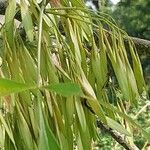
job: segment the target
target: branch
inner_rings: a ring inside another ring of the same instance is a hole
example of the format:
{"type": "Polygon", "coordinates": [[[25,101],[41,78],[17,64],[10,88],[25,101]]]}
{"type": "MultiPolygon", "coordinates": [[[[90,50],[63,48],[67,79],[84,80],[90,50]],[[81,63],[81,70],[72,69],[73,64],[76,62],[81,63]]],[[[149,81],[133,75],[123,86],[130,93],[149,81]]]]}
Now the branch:
{"type": "MultiPolygon", "coordinates": [[[[150,41],[148,40],[146,40],[134,37],[131,37],[131,38],[133,41],[137,50],[138,54],[141,55],[146,54],[144,55],[150,56],[150,41]]],[[[7,6],[7,0],[0,0],[0,15],[5,15],[5,11],[7,6]]],[[[21,16],[19,11],[15,16],[15,19],[19,20],[20,22],[21,20],[21,16]]],[[[126,39],[125,40],[126,42],[126,39]]]]}
{"type": "MultiPolygon", "coordinates": [[[[138,150],[138,149],[134,144],[134,147],[133,147],[128,143],[127,143],[123,137],[116,131],[105,125],[101,121],[97,119],[97,127],[102,131],[109,134],[109,136],[110,134],[112,138],[116,141],[127,150],[135,150],[136,147],[136,150],[138,150]]],[[[92,109],[87,103],[86,99],[84,99],[83,103],[82,101],[82,105],[84,105],[94,116],[95,114],[95,113],[92,109]]]]}
{"type": "Polygon", "coordinates": [[[107,127],[99,120],[97,122],[97,127],[101,129],[101,131],[105,131],[104,132],[109,134],[109,136],[110,134],[112,138],[113,138],[121,145],[127,150],[135,150],[135,148],[134,147],[130,147],[132,146],[128,144],[130,143],[127,143],[123,137],[117,132],[113,130],[112,129],[107,127]]]}
{"type": "MultiPolygon", "coordinates": [[[[127,150],[133,150],[136,148],[131,147],[123,138],[120,134],[110,128],[106,126],[99,120],[98,122],[97,120],[97,124],[98,128],[99,128],[103,131],[109,134],[121,145],[127,150]]],[[[132,39],[137,49],[139,54],[143,54],[143,50],[144,50],[146,54],[150,54],[150,41],[137,38],[132,37],[132,39]]],[[[0,15],[5,15],[5,13],[7,5],[7,0],[0,0],[0,15]]],[[[21,16],[19,11],[15,16],[15,19],[19,20],[20,22],[21,20],[21,16]]],[[[90,111],[93,113],[93,112],[91,109],[90,111]]],[[[24,36],[23,34],[22,36],[24,36]]]]}
{"type": "Polygon", "coordinates": [[[150,56],[150,41],[148,40],[138,38],[134,37],[131,37],[131,38],[135,45],[137,49],[139,55],[146,54],[148,56],[150,56]]]}

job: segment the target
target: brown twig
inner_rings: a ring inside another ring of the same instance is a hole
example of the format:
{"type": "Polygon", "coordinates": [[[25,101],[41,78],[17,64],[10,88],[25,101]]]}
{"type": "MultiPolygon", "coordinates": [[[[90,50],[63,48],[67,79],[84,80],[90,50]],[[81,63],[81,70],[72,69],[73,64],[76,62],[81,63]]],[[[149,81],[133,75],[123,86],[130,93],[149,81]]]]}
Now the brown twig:
{"type": "MultiPolygon", "coordinates": [[[[102,131],[108,134],[116,141],[121,145],[127,150],[135,150],[135,148],[134,148],[128,143],[126,141],[121,135],[122,134],[120,134],[116,131],[106,125],[103,125],[105,124],[100,121],[102,120],[97,119],[97,127],[102,131]]],[[[95,113],[92,109],[88,104],[85,98],[83,102],[82,100],[82,105],[84,105],[94,116],[95,114],[95,113]]]]}
{"type": "Polygon", "coordinates": [[[136,150],[132,147],[131,146],[131,145],[125,141],[125,139],[117,132],[103,124],[100,120],[97,120],[97,127],[101,129],[101,131],[105,131],[103,132],[110,134],[108,135],[112,135],[110,136],[116,140],[114,141],[116,141],[121,145],[127,150],[136,150]]]}

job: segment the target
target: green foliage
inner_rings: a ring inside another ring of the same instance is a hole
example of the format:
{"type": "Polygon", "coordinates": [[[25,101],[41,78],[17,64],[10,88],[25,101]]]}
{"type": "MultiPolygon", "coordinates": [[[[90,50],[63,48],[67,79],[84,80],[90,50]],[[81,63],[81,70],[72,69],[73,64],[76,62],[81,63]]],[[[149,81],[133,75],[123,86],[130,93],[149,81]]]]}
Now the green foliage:
{"type": "Polygon", "coordinates": [[[2,130],[0,138],[1,147],[6,150],[21,149],[47,150],[51,149],[54,150],[61,149],[70,150],[76,147],[82,150],[92,149],[93,143],[99,140],[96,120],[100,119],[105,125],[114,129],[126,136],[126,139],[130,138],[136,128],[146,139],[150,139],[150,135],[131,118],[127,115],[131,107],[137,106],[145,86],[140,62],[137,54],[130,40],[127,35],[115,25],[111,19],[107,19],[106,14],[102,13],[99,14],[87,9],[82,0],[67,1],[63,0],[57,5],[52,1],[46,8],[44,1],[40,4],[36,1],[29,0],[28,4],[23,0],[16,6],[15,1],[11,0],[8,5],[6,13],[6,19],[4,24],[1,28],[1,52],[2,64],[0,68],[0,100],[1,104],[0,117],[0,129],[2,130]],[[14,15],[20,10],[22,19],[21,25],[25,30],[25,39],[21,37],[20,30],[14,24],[14,15]],[[128,38],[129,50],[133,65],[130,64],[124,43],[124,37],[128,38]],[[114,96],[115,103],[111,103],[111,97],[109,91],[112,87],[115,89],[111,91],[114,96]],[[15,4],[15,8],[10,7],[11,3],[15,4]],[[109,31],[105,30],[107,25],[109,31]],[[13,11],[13,15],[8,14],[13,11]],[[137,68],[132,69],[132,65],[137,68]],[[8,37],[9,31],[11,36],[8,37]],[[10,25],[10,30],[7,29],[10,25]],[[121,96],[118,96],[119,91],[121,96]],[[29,19],[27,23],[27,16],[29,19]]]}
{"type": "Polygon", "coordinates": [[[21,83],[17,83],[13,81],[5,79],[0,79],[0,96],[3,96],[8,95],[12,93],[15,93],[31,89],[33,89],[36,87],[33,85],[26,85],[21,83]]]}
{"type": "Polygon", "coordinates": [[[56,92],[56,93],[66,97],[75,96],[81,96],[82,91],[81,90],[77,84],[69,83],[61,83],[57,84],[53,84],[45,87],[45,88],[51,90],[49,91],[53,91],[56,92]]]}
{"type": "MultiPolygon", "coordinates": [[[[150,113],[149,108],[150,104],[149,100],[145,99],[143,99],[139,102],[138,107],[139,108],[132,108],[129,113],[130,115],[131,116],[137,120],[141,126],[147,130],[147,132],[150,132],[150,126],[149,128],[150,118],[150,113]]],[[[108,148],[108,150],[112,148],[113,146],[116,150],[120,150],[123,149],[111,136],[103,132],[100,132],[99,137],[100,140],[99,141],[97,145],[97,147],[101,147],[100,148],[105,150],[105,149],[107,150],[108,148]]],[[[146,140],[142,138],[140,133],[135,133],[137,132],[135,129],[134,134],[134,142],[139,149],[142,149],[143,147],[143,150],[147,148],[148,144],[148,142],[146,142],[146,140]]]]}
{"type": "Polygon", "coordinates": [[[150,26],[149,28],[150,17],[149,10],[150,6],[150,2],[147,0],[138,0],[134,1],[130,0],[121,0],[117,5],[115,9],[112,14],[114,19],[115,19],[120,26],[122,28],[131,36],[138,37],[146,39],[150,39],[150,26]]]}

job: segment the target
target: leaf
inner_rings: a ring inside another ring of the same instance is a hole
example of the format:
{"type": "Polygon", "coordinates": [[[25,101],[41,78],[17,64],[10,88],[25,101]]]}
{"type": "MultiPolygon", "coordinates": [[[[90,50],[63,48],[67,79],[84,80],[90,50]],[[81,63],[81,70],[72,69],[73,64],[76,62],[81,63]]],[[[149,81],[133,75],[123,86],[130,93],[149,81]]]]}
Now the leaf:
{"type": "Polygon", "coordinates": [[[41,98],[39,95],[40,94],[38,91],[38,96],[39,100],[38,98],[39,103],[38,101],[39,105],[38,103],[39,113],[39,122],[40,126],[39,137],[39,143],[38,143],[39,145],[38,146],[39,150],[43,149],[44,150],[51,150],[49,149],[56,150],[60,150],[59,144],[49,125],[48,122],[47,118],[44,117],[46,117],[44,113],[43,115],[42,107],[41,98]]]}
{"type": "Polygon", "coordinates": [[[84,112],[80,99],[76,99],[75,102],[76,109],[78,117],[79,117],[79,121],[81,125],[83,132],[85,132],[87,127],[86,119],[85,116],[84,112]]]}
{"type": "MultiPolygon", "coordinates": [[[[108,103],[99,101],[100,105],[101,105],[106,108],[112,111],[113,112],[115,112],[125,119],[130,123],[131,123],[131,125],[135,127],[140,131],[141,131],[141,132],[144,136],[145,138],[150,140],[150,133],[146,132],[139,124],[137,124],[135,120],[134,120],[130,117],[124,113],[119,110],[119,109],[108,103]]],[[[91,97],[84,96],[83,98],[86,98],[90,103],[90,101],[94,101],[96,99],[92,99],[91,97]]]]}
{"type": "Polygon", "coordinates": [[[87,99],[89,104],[90,104],[90,105],[92,109],[95,113],[97,115],[98,115],[101,120],[106,123],[106,119],[102,108],[99,104],[100,103],[96,100],[96,96],[93,89],[87,79],[83,71],[82,72],[82,80],[80,80],[80,82],[82,86],[83,91],[88,95],[88,96],[94,98],[91,100],[87,99]]]}
{"type": "Polygon", "coordinates": [[[79,124],[78,125],[78,126],[80,137],[82,144],[82,146],[84,150],[88,150],[91,145],[91,138],[89,132],[90,128],[89,130],[88,126],[84,132],[83,130],[79,124]]]}
{"type": "Polygon", "coordinates": [[[21,92],[27,90],[34,89],[37,87],[35,85],[31,85],[20,83],[18,83],[14,81],[6,79],[2,79],[1,77],[0,82],[0,96],[2,96],[9,95],[9,94],[21,92]]]}
{"type": "Polygon", "coordinates": [[[89,104],[90,104],[90,106],[97,116],[105,123],[107,123],[107,121],[105,115],[101,106],[99,103],[99,101],[94,99],[91,100],[87,99],[89,104]]]}
{"type": "Polygon", "coordinates": [[[34,41],[33,40],[33,24],[29,9],[28,10],[28,6],[24,0],[21,0],[20,4],[21,10],[21,14],[23,25],[25,29],[25,30],[30,42],[34,41]]]}
{"type": "Polygon", "coordinates": [[[41,136],[40,134],[39,147],[39,149],[46,149],[44,150],[48,149],[51,150],[49,149],[56,150],[60,150],[59,144],[58,143],[54,135],[51,130],[48,126],[49,125],[46,125],[44,120],[40,121],[42,122],[43,126],[40,132],[41,136]]]}
{"type": "Polygon", "coordinates": [[[75,52],[74,50],[75,54],[76,61],[78,62],[79,65],[81,62],[81,55],[79,45],[76,34],[74,30],[76,29],[77,31],[77,26],[74,25],[73,27],[71,23],[72,23],[68,18],[68,26],[70,34],[70,39],[71,37],[72,42],[74,45],[75,52]]]}
{"type": "Polygon", "coordinates": [[[130,41],[129,42],[129,47],[133,62],[133,68],[137,84],[139,91],[141,94],[143,91],[143,87],[144,89],[146,85],[145,84],[144,78],[143,77],[143,73],[139,57],[136,51],[135,53],[134,50],[130,41]]]}
{"type": "Polygon", "coordinates": [[[9,0],[9,2],[6,10],[5,17],[5,24],[6,36],[9,44],[12,49],[14,42],[14,18],[16,11],[16,0],[9,0]]]}
{"type": "Polygon", "coordinates": [[[1,112],[0,110],[0,121],[3,125],[9,137],[14,145],[15,147],[15,141],[14,140],[13,133],[7,122],[5,120],[5,118],[4,118],[2,113],[1,112]]]}
{"type": "Polygon", "coordinates": [[[34,139],[32,137],[29,126],[20,110],[19,105],[16,104],[17,110],[17,115],[16,113],[17,119],[15,128],[18,128],[18,132],[20,132],[15,135],[21,138],[21,142],[25,148],[26,147],[28,149],[33,149],[33,143],[34,139]]]}
{"type": "Polygon", "coordinates": [[[82,92],[78,84],[74,83],[60,83],[56,84],[52,84],[44,87],[44,88],[57,93],[58,94],[59,94],[65,97],[76,96],[83,94],[82,93],[82,92]]]}
{"type": "Polygon", "coordinates": [[[75,109],[75,106],[73,97],[70,97],[66,99],[66,108],[67,116],[67,120],[70,126],[73,122],[73,117],[75,109]]]}
{"type": "Polygon", "coordinates": [[[114,120],[108,117],[105,119],[107,119],[107,123],[109,127],[119,132],[120,133],[124,134],[128,136],[131,136],[131,134],[120,124],[114,120]]]}

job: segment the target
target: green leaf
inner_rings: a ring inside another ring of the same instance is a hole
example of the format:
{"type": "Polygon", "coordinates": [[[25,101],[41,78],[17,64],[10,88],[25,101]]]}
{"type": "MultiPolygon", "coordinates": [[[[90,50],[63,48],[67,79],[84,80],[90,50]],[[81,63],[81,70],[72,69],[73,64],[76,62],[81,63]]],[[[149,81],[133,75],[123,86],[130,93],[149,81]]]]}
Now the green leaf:
{"type": "Polygon", "coordinates": [[[35,85],[31,85],[20,83],[18,83],[14,81],[6,79],[2,79],[1,77],[0,82],[0,96],[4,96],[7,95],[14,93],[22,92],[23,91],[33,89],[37,87],[35,85]]]}
{"type": "Polygon", "coordinates": [[[74,45],[75,50],[74,53],[75,51],[75,56],[76,60],[78,63],[79,65],[81,62],[81,55],[79,45],[76,34],[74,31],[74,28],[77,30],[76,28],[78,27],[74,25],[73,27],[71,23],[72,23],[68,18],[68,26],[70,34],[70,39],[71,37],[72,42],[74,45]]]}
{"type": "Polygon", "coordinates": [[[49,127],[45,122],[44,120],[40,121],[42,122],[42,127],[40,133],[39,148],[40,149],[42,149],[47,150],[45,149],[49,150],[47,149],[51,150],[49,149],[56,150],[60,150],[59,144],[58,143],[54,135],[49,127]]]}
{"type": "Polygon", "coordinates": [[[16,11],[16,0],[9,0],[9,2],[6,10],[5,17],[5,27],[7,40],[11,48],[13,47],[14,43],[14,18],[16,11]]]}
{"type": "Polygon", "coordinates": [[[114,120],[108,117],[107,118],[107,123],[109,127],[117,131],[122,134],[124,134],[128,136],[131,136],[131,134],[120,124],[114,120]]]}
{"type": "MultiPolygon", "coordinates": [[[[137,124],[135,120],[134,120],[130,117],[124,113],[119,110],[119,109],[108,103],[99,101],[100,105],[101,105],[106,108],[112,111],[113,112],[115,112],[125,119],[130,123],[131,123],[131,125],[138,129],[140,132],[141,130],[141,132],[144,136],[145,138],[150,140],[150,134],[149,133],[144,130],[146,129],[144,129],[138,124],[137,124]]],[[[93,101],[96,100],[91,98],[91,97],[84,96],[84,98],[88,99],[87,100],[93,101]]]]}
{"type": "Polygon", "coordinates": [[[20,137],[21,139],[21,143],[24,145],[21,145],[27,149],[33,149],[33,145],[34,139],[33,139],[31,134],[33,133],[31,132],[30,131],[30,127],[29,129],[30,125],[29,127],[28,124],[25,119],[22,113],[21,112],[20,107],[19,109],[19,105],[16,104],[17,110],[17,115],[16,113],[17,119],[15,128],[18,128],[18,132],[16,136],[20,137]]]}
{"type": "Polygon", "coordinates": [[[28,6],[24,0],[21,0],[20,4],[21,10],[21,14],[23,25],[25,29],[25,30],[30,42],[34,41],[33,40],[33,24],[30,12],[28,6]]]}
{"type": "Polygon", "coordinates": [[[3,116],[3,115],[0,110],[0,121],[3,125],[3,126],[5,129],[9,137],[14,145],[15,147],[15,143],[12,130],[11,129],[9,126],[9,124],[8,124],[3,116]]]}
{"type": "Polygon", "coordinates": [[[75,106],[73,97],[70,97],[66,99],[66,108],[67,116],[67,120],[70,126],[73,122],[73,117],[75,109],[75,106]]]}
{"type": "Polygon", "coordinates": [[[74,83],[60,83],[56,84],[52,84],[44,87],[44,88],[57,93],[58,94],[59,94],[65,97],[73,96],[77,96],[82,94],[82,92],[78,84],[74,83]]]}
{"type": "Polygon", "coordinates": [[[38,108],[39,114],[39,125],[40,123],[39,139],[38,146],[39,150],[51,150],[49,149],[54,150],[60,150],[59,144],[49,125],[48,122],[47,118],[44,117],[46,117],[42,110],[41,96],[39,94],[40,94],[38,91],[38,98],[39,104],[38,103],[39,108],[38,106],[39,110],[38,108]]]}
{"type": "Polygon", "coordinates": [[[75,102],[76,109],[79,119],[79,121],[81,125],[83,132],[85,132],[87,127],[86,119],[85,116],[82,104],[81,103],[80,99],[76,99],[75,102]]]}

